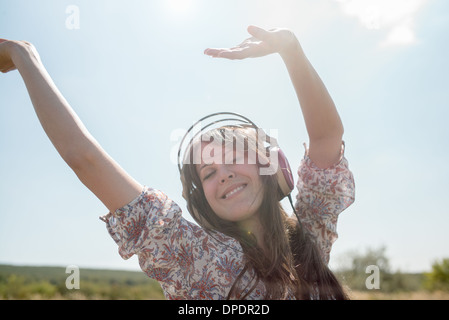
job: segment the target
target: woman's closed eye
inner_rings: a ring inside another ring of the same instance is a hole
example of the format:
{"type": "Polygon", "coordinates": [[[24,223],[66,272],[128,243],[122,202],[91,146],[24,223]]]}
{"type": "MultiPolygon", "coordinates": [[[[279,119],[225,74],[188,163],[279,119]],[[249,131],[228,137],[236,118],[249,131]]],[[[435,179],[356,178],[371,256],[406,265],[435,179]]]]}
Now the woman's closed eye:
{"type": "MultiPolygon", "coordinates": [[[[203,168],[204,172],[202,175],[202,181],[204,181],[211,177],[215,174],[216,170],[215,169],[211,167],[212,168],[203,168]]],[[[234,156],[232,162],[231,166],[232,165],[244,164],[246,159],[245,158],[244,156],[234,156]]]]}
{"type": "Polygon", "coordinates": [[[204,181],[211,177],[212,177],[215,172],[215,170],[208,170],[207,172],[203,174],[203,178],[202,181],[204,181]]]}

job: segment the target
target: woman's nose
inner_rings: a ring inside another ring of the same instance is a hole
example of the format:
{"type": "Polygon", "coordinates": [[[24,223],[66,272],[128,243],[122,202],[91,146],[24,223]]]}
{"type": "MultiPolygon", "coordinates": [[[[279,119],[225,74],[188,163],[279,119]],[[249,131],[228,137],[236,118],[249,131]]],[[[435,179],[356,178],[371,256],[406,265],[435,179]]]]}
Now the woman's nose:
{"type": "Polygon", "coordinates": [[[219,173],[220,171],[220,183],[224,183],[229,179],[231,179],[235,177],[234,171],[233,173],[226,165],[224,165],[220,168],[219,173]]]}

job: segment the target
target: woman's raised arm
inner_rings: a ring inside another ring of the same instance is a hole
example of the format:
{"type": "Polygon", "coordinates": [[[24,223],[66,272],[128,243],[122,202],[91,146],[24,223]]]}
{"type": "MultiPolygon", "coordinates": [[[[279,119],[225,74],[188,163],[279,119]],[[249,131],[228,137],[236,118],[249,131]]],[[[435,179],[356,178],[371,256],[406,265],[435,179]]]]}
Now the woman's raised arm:
{"type": "Polygon", "coordinates": [[[17,69],[22,76],[38,118],[44,130],[62,158],[72,169],[85,186],[89,188],[104,204],[110,211],[114,211],[133,200],[142,190],[142,186],[125,172],[101,147],[85,127],[79,118],[55,85],[46,70],[34,46],[24,41],[8,41],[0,38],[0,71],[4,73],[17,69]]]}
{"type": "Polygon", "coordinates": [[[334,103],[322,81],[304,53],[296,37],[291,31],[284,29],[275,29],[268,31],[251,25],[247,30],[253,37],[246,40],[234,48],[222,48],[206,49],[205,54],[215,57],[231,59],[242,59],[254,57],[259,57],[274,53],[279,53],[287,68],[299,101],[309,137],[309,155],[312,161],[320,168],[327,168],[339,160],[341,153],[343,126],[334,103]]]}

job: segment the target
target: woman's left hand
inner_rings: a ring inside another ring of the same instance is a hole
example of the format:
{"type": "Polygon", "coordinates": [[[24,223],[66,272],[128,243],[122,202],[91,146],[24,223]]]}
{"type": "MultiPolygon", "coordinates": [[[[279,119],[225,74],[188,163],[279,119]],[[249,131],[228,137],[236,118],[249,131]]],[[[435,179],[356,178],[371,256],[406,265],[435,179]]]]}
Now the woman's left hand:
{"type": "Polygon", "coordinates": [[[253,36],[245,40],[240,44],[231,48],[209,48],[204,51],[205,54],[214,57],[230,59],[241,59],[259,57],[274,53],[278,53],[282,54],[287,52],[292,49],[297,48],[299,44],[295,35],[289,29],[277,29],[267,30],[254,26],[248,26],[248,32],[253,36]]]}

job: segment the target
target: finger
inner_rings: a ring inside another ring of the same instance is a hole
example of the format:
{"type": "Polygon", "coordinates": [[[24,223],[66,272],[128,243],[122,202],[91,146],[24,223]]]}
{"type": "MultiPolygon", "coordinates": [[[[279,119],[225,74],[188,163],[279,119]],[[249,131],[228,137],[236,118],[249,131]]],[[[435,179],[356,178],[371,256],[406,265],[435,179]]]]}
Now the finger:
{"type": "Polygon", "coordinates": [[[271,37],[271,33],[261,28],[256,26],[250,25],[247,30],[248,30],[248,33],[252,35],[254,37],[260,40],[265,41],[269,41],[271,37]]]}
{"type": "Polygon", "coordinates": [[[223,51],[224,50],[226,49],[216,48],[208,48],[204,50],[204,54],[214,57],[218,57],[219,53],[223,51]]]}
{"type": "Polygon", "coordinates": [[[243,50],[239,49],[241,50],[225,51],[223,51],[219,53],[218,57],[227,59],[236,60],[240,60],[249,57],[248,53],[247,55],[247,50],[243,50]]]}
{"type": "Polygon", "coordinates": [[[243,59],[247,58],[251,56],[251,52],[250,47],[246,46],[247,47],[237,47],[226,49],[210,49],[210,48],[205,50],[205,54],[209,55],[216,58],[223,58],[235,60],[236,59],[243,59]]]}
{"type": "Polygon", "coordinates": [[[243,49],[239,47],[234,47],[232,48],[209,48],[204,51],[205,54],[214,57],[222,57],[226,56],[227,57],[231,56],[236,53],[241,51],[243,49]]]}

